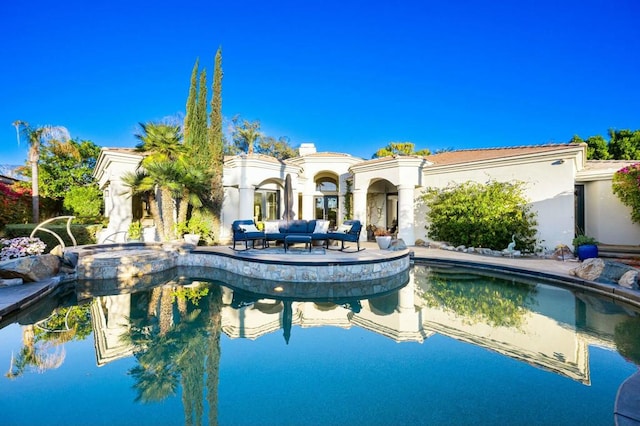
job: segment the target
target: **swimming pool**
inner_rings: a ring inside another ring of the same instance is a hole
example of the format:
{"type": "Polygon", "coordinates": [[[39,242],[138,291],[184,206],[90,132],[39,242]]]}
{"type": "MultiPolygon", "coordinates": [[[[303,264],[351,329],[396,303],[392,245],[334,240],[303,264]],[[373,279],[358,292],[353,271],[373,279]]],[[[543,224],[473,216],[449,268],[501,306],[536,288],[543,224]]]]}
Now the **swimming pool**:
{"type": "Polygon", "coordinates": [[[0,330],[0,359],[9,373],[0,380],[2,424],[12,424],[310,424],[612,424],[616,392],[623,381],[638,370],[640,321],[636,309],[585,293],[572,291],[540,281],[428,264],[414,266],[399,289],[363,298],[327,294],[323,297],[299,299],[273,286],[273,294],[252,293],[250,281],[205,281],[201,270],[194,278],[184,271],[170,272],[136,287],[97,285],[94,292],[72,290],[34,306],[0,330]]]}

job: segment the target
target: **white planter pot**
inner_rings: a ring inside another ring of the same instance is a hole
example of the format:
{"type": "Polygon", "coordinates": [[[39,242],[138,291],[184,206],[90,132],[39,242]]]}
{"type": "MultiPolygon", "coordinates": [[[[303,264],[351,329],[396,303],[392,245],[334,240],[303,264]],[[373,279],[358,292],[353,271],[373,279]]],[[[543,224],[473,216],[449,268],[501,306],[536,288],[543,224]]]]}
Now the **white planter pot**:
{"type": "Polygon", "coordinates": [[[152,227],[147,227],[143,228],[143,241],[146,242],[156,242],[157,240],[156,227],[154,226],[152,227]]]}
{"type": "Polygon", "coordinates": [[[376,236],[376,241],[380,249],[387,249],[389,246],[391,242],[392,237],[390,236],[376,236]]]}
{"type": "Polygon", "coordinates": [[[188,244],[196,245],[197,246],[200,239],[200,235],[196,234],[184,234],[184,241],[188,244]]]}

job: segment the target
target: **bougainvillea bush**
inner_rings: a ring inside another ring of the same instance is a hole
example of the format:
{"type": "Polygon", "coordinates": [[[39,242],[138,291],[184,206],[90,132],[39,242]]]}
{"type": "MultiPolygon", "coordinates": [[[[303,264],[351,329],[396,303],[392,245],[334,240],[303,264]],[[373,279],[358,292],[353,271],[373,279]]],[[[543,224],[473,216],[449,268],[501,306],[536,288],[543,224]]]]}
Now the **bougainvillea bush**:
{"type": "Polygon", "coordinates": [[[636,223],[640,223],[640,163],[636,163],[618,170],[614,175],[612,182],[612,192],[620,199],[622,203],[632,208],[631,217],[632,221],[636,223]]]}
{"type": "Polygon", "coordinates": [[[45,243],[38,238],[22,237],[10,239],[0,239],[0,261],[33,255],[38,255],[43,253],[46,247],[45,243]]]}
{"type": "Polygon", "coordinates": [[[15,186],[11,186],[4,183],[0,182],[0,230],[7,224],[28,223],[31,217],[31,193],[30,189],[26,189],[15,186]]]}

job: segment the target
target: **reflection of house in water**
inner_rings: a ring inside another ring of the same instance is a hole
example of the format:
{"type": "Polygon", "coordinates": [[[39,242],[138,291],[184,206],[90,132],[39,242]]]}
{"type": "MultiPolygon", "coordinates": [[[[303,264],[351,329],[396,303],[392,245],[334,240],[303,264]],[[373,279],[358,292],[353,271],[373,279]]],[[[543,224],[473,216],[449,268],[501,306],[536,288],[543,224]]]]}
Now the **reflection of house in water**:
{"type": "Polygon", "coordinates": [[[588,346],[586,340],[575,330],[575,298],[569,291],[547,286],[537,286],[536,299],[541,307],[548,307],[548,312],[538,312],[532,309],[526,313],[521,324],[517,327],[488,325],[482,322],[470,322],[465,318],[443,310],[425,307],[422,309],[425,320],[423,326],[428,330],[495,351],[515,359],[523,361],[535,366],[544,368],[586,384],[590,382],[588,363],[588,346]]]}
{"type": "MultiPolygon", "coordinates": [[[[517,325],[494,325],[481,320],[468,318],[441,307],[428,306],[422,296],[423,289],[416,285],[415,273],[412,269],[408,285],[395,293],[363,300],[342,300],[333,302],[287,302],[257,296],[223,287],[221,319],[221,330],[230,337],[254,339],[284,329],[285,339],[295,339],[296,330],[292,326],[303,328],[325,326],[348,328],[355,326],[380,334],[399,342],[422,342],[435,333],[480,346],[504,355],[559,374],[586,384],[590,383],[588,344],[612,347],[613,329],[600,329],[601,318],[613,314],[578,299],[568,290],[537,284],[531,300],[522,310],[521,319],[517,325]],[[291,311],[285,309],[290,303],[291,311]]],[[[98,365],[132,354],[132,347],[121,338],[128,333],[132,295],[104,296],[95,299],[92,311],[98,365]]]]}
{"type": "Polygon", "coordinates": [[[94,339],[96,351],[97,366],[101,366],[109,362],[132,355],[133,351],[133,346],[127,338],[130,328],[131,299],[130,294],[124,294],[120,295],[114,295],[97,297],[91,305],[91,310],[92,326],[94,333],[94,339]]]}

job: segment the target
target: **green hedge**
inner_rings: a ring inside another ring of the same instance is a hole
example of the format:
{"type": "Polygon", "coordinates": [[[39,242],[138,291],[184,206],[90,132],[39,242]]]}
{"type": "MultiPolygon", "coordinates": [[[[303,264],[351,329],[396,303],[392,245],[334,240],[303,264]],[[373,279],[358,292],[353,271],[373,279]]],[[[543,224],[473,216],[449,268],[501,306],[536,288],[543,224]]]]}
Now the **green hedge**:
{"type": "MultiPolygon", "coordinates": [[[[71,224],[71,231],[75,238],[78,245],[84,245],[97,243],[96,233],[103,227],[101,224],[92,224],[88,225],[80,224],[71,224]]],[[[35,224],[14,224],[6,226],[4,230],[5,238],[9,239],[17,237],[28,237],[36,226],[35,224]]],[[[51,234],[45,231],[39,230],[34,236],[42,240],[46,245],[45,253],[49,251],[59,244],[58,240],[51,234]]],[[[67,233],[66,224],[52,224],[45,227],[54,232],[60,236],[67,246],[74,246],[67,233]]]]}

